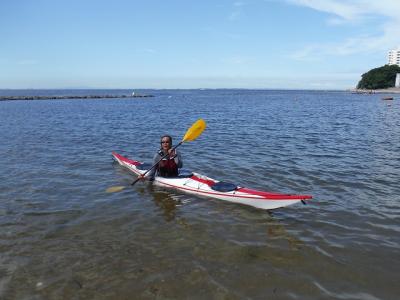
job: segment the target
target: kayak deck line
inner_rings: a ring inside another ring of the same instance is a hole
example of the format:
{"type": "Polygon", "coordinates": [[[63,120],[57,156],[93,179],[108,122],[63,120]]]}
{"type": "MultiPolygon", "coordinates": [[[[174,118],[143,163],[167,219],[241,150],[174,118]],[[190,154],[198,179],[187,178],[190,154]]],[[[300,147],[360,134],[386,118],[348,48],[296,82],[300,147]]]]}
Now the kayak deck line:
{"type": "MultiPolygon", "coordinates": [[[[189,175],[182,175],[177,177],[169,178],[156,176],[153,183],[163,187],[175,189],[191,194],[237,203],[248,205],[258,208],[267,209],[273,209],[283,207],[306,200],[312,199],[312,195],[297,195],[260,191],[239,186],[229,183],[216,180],[194,172],[190,172],[189,175]]],[[[125,157],[115,152],[112,152],[113,157],[120,165],[125,167],[130,171],[137,175],[143,175],[146,171],[147,164],[131,159],[125,157]]]]}
{"type": "Polygon", "coordinates": [[[196,189],[190,188],[182,187],[168,183],[163,182],[162,185],[164,186],[168,186],[172,188],[189,191],[194,191],[197,193],[207,195],[212,195],[230,197],[236,198],[251,199],[255,199],[263,201],[278,201],[282,200],[285,201],[289,199],[292,200],[305,200],[310,199],[311,196],[294,195],[290,195],[280,194],[280,196],[276,196],[262,197],[252,194],[247,193],[239,194],[237,193],[240,192],[240,188],[237,190],[231,192],[231,194],[225,193],[221,193],[209,191],[204,191],[200,189],[200,187],[196,189]]]}
{"type": "MultiPolygon", "coordinates": [[[[305,200],[310,199],[313,197],[309,195],[297,195],[287,194],[277,193],[265,192],[247,188],[237,186],[237,187],[233,192],[233,193],[238,192],[247,193],[245,194],[253,195],[257,195],[267,199],[273,200],[288,199],[298,199],[305,200]]],[[[207,185],[211,187],[211,189],[215,183],[216,185],[216,182],[212,180],[208,179],[203,179],[195,175],[193,175],[190,179],[198,181],[207,185]]]]}

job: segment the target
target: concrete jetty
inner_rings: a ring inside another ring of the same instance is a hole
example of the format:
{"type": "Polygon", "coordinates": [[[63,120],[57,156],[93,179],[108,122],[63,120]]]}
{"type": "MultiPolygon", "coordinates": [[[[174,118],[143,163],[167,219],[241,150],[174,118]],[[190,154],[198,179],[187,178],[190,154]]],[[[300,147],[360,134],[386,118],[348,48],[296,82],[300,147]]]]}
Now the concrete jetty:
{"type": "Polygon", "coordinates": [[[354,89],[350,90],[351,93],[358,94],[400,94],[400,88],[398,88],[392,87],[394,88],[380,89],[373,90],[363,89],[354,89]]]}
{"type": "Polygon", "coordinates": [[[101,99],[124,98],[142,98],[155,97],[152,95],[144,95],[136,94],[137,93],[130,95],[109,95],[111,94],[103,95],[43,95],[31,96],[33,95],[27,96],[0,96],[0,101],[21,100],[51,100],[74,99],[101,99]]]}

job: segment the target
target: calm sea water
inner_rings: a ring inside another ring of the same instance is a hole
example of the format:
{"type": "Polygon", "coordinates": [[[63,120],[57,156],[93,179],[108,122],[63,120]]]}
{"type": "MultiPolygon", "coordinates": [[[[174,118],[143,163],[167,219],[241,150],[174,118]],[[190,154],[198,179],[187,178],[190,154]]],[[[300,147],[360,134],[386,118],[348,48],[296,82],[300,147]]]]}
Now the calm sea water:
{"type": "MultiPolygon", "coordinates": [[[[153,94],[154,98],[96,100],[0,101],[0,299],[398,299],[400,292],[398,281],[400,265],[400,99],[382,101],[380,95],[355,95],[344,92],[222,90],[156,90],[143,92],[153,94]],[[108,187],[129,184],[134,177],[112,161],[110,152],[114,150],[133,158],[149,162],[157,148],[160,135],[168,132],[178,141],[197,118],[206,119],[208,127],[198,140],[181,146],[185,168],[219,179],[258,189],[293,193],[312,194],[315,198],[306,205],[296,205],[268,212],[250,207],[197,197],[155,187],[148,183],[139,183],[118,193],[105,193],[108,187]]],[[[28,91],[2,90],[0,95],[35,94],[130,93],[130,91],[28,91]]]]}

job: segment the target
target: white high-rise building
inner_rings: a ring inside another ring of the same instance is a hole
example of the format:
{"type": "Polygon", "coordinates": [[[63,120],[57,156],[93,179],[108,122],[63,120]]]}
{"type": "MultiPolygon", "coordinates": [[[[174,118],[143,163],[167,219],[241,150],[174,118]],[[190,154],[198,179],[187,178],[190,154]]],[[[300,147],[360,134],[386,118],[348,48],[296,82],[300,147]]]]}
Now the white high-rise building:
{"type": "Polygon", "coordinates": [[[389,51],[388,56],[388,65],[396,65],[400,66],[400,46],[399,48],[392,50],[389,51]]]}

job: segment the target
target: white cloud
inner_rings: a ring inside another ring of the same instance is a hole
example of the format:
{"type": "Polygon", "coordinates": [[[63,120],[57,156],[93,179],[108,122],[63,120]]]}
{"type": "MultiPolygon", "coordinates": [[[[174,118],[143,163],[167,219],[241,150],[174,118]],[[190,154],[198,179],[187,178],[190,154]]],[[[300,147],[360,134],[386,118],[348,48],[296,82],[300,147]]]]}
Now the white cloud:
{"type": "Polygon", "coordinates": [[[237,1],[233,3],[233,9],[230,14],[228,18],[231,21],[235,21],[240,18],[240,17],[242,13],[242,7],[245,6],[245,3],[240,1],[237,1]]]}
{"type": "Polygon", "coordinates": [[[155,54],[157,51],[153,49],[149,48],[144,48],[146,49],[141,49],[142,52],[151,54],[155,54]]]}
{"type": "Polygon", "coordinates": [[[38,64],[38,61],[33,59],[28,59],[24,60],[21,60],[16,63],[19,65],[34,65],[38,64]]]}
{"type": "Polygon", "coordinates": [[[234,21],[238,19],[241,13],[241,12],[236,10],[232,12],[230,13],[232,14],[230,14],[228,19],[231,21],[234,21]]]}
{"type": "Polygon", "coordinates": [[[234,65],[242,65],[247,64],[250,60],[249,58],[241,56],[230,56],[232,57],[223,58],[221,61],[224,63],[234,65]]]}
{"type": "Polygon", "coordinates": [[[346,20],[353,20],[361,13],[363,8],[358,4],[363,1],[352,0],[354,1],[328,0],[287,0],[290,2],[301,6],[305,6],[317,10],[336,15],[346,20]]]}
{"type": "Polygon", "coordinates": [[[240,7],[244,5],[245,5],[245,3],[240,1],[237,1],[232,4],[236,7],[240,7]]]}
{"type": "Polygon", "coordinates": [[[347,23],[359,22],[366,25],[372,20],[376,21],[382,19],[381,23],[379,26],[380,32],[378,35],[374,34],[350,37],[338,43],[332,44],[312,44],[297,52],[290,56],[295,59],[309,59],[309,57],[321,57],[329,55],[348,55],[360,53],[385,52],[389,49],[397,47],[400,43],[400,0],[301,0],[286,0],[287,2],[330,14],[326,22],[330,25],[344,25],[347,23]]]}
{"type": "Polygon", "coordinates": [[[233,40],[237,40],[242,38],[242,35],[235,33],[227,33],[226,36],[231,39],[233,40]]]}

